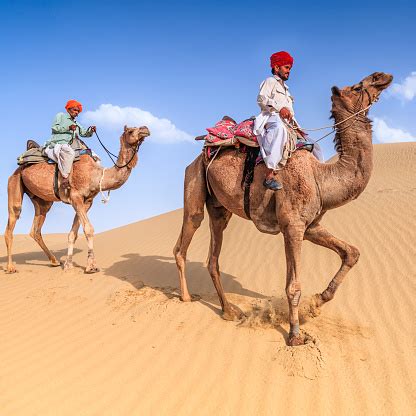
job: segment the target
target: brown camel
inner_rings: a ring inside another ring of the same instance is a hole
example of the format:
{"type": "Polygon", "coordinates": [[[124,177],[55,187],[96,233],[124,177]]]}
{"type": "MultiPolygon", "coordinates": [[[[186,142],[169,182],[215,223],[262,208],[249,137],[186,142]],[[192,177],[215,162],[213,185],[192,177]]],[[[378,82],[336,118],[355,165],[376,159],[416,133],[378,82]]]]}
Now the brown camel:
{"type": "MultiPolygon", "coordinates": [[[[71,230],[68,237],[68,254],[64,267],[66,271],[73,267],[72,258],[74,246],[81,223],[88,243],[88,255],[86,273],[93,273],[99,271],[95,260],[93,248],[93,239],[94,229],[88,218],[87,213],[91,207],[95,196],[100,192],[100,182],[102,191],[117,189],[123,185],[127,180],[138,161],[137,152],[141,144],[150,133],[147,127],[131,128],[125,126],[124,131],[120,139],[120,149],[116,165],[109,169],[105,169],[98,164],[88,155],[82,155],[79,161],[75,163],[70,178],[71,187],[69,195],[65,195],[63,189],[58,189],[61,200],[70,203],[76,212],[71,230]]],[[[45,244],[42,237],[41,230],[47,214],[54,202],[60,201],[54,194],[54,178],[55,166],[47,163],[41,163],[17,169],[9,179],[8,184],[8,209],[9,215],[8,222],[5,232],[5,238],[8,255],[7,273],[15,273],[16,269],[12,261],[12,253],[13,231],[21,212],[23,196],[26,193],[34,204],[35,214],[30,234],[43,250],[48,257],[52,266],[59,266],[60,263],[45,244]]]]}
{"type": "MultiPolygon", "coordinates": [[[[323,215],[329,210],[341,206],[358,197],[364,190],[370,178],[373,163],[372,132],[367,110],[338,125],[334,141],[339,160],[332,163],[320,163],[307,151],[298,151],[294,153],[284,169],[277,173],[277,180],[283,184],[283,189],[276,192],[266,189],[262,184],[266,171],[265,165],[256,166],[250,193],[250,218],[245,214],[243,190],[241,186],[245,155],[234,150],[222,150],[211,164],[206,175],[208,161],[203,153],[186,168],[184,194],[184,213],[182,229],[174,250],[179,276],[182,301],[190,301],[191,297],[187,287],[185,271],[186,254],[193,235],[203,220],[205,203],[209,215],[211,239],[208,261],[208,269],[219,297],[224,319],[229,320],[242,319],[242,311],[227,300],[221,282],[218,262],[224,230],[233,214],[252,221],[261,232],[272,234],[283,232],[287,266],[286,291],[289,307],[290,330],[288,344],[292,346],[304,344],[304,339],[300,336],[298,310],[301,293],[300,268],[301,246],[304,239],[334,251],[341,257],[341,266],[325,290],[313,298],[314,307],[318,308],[333,298],[336,291],[347,273],[358,261],[359,249],[335,237],[320,224],[323,215]],[[209,184],[209,193],[206,178],[209,184]]],[[[332,116],[338,124],[358,111],[364,109],[377,100],[380,94],[392,81],[392,75],[377,72],[363,79],[360,83],[341,89],[332,87],[332,116]]]]}

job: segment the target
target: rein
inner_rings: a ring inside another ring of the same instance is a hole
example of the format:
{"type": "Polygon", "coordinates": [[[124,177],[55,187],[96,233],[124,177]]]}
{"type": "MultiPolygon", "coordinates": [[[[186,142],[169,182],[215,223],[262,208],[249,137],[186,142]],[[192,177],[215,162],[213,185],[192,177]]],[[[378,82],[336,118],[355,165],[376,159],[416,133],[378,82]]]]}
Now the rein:
{"type": "Polygon", "coordinates": [[[346,130],[353,125],[359,120],[359,115],[366,112],[374,103],[378,101],[379,97],[371,97],[370,93],[366,89],[362,89],[360,94],[354,107],[355,112],[343,120],[342,120],[331,125],[321,127],[317,128],[303,128],[298,126],[294,126],[290,125],[293,130],[312,131],[318,131],[327,129],[331,128],[332,130],[328,133],[313,142],[316,143],[322,140],[330,135],[335,132],[339,132],[340,133],[346,130]],[[361,106],[363,101],[364,95],[364,91],[368,96],[369,100],[369,104],[364,108],[358,110],[355,108],[359,105],[361,106]],[[353,118],[355,118],[355,120],[343,129],[337,131],[338,126],[353,118]]]}
{"type": "MultiPolygon", "coordinates": [[[[107,149],[107,147],[103,144],[98,135],[96,131],[95,134],[100,144],[103,148],[113,163],[115,167],[119,168],[120,169],[128,166],[132,161],[138,152],[140,146],[140,142],[139,142],[134,150],[133,154],[130,160],[125,164],[121,166],[117,165],[117,162],[112,157],[117,158],[119,157],[107,149]]],[[[124,132],[123,135],[124,137],[124,132]]]]}

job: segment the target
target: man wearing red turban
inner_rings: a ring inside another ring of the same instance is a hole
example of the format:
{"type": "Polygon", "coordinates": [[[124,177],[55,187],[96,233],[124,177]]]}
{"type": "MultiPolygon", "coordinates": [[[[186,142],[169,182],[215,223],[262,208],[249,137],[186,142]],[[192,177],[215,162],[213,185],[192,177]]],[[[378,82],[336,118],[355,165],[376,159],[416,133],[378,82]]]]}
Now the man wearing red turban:
{"type": "Polygon", "coordinates": [[[70,189],[69,176],[71,171],[75,153],[71,146],[72,140],[78,136],[85,137],[91,137],[96,130],[96,126],[91,126],[85,129],[75,120],[82,110],[82,104],[75,100],[69,100],[65,107],[67,113],[60,112],[56,115],[52,125],[52,136],[45,144],[45,152],[50,159],[57,163],[60,172],[62,176],[61,184],[65,190],[70,189]]]}
{"type": "MultiPolygon", "coordinates": [[[[293,99],[285,82],[288,80],[294,61],[293,57],[289,53],[284,51],[280,51],[271,55],[270,60],[273,75],[262,82],[257,99],[261,112],[256,118],[254,126],[254,132],[257,136],[260,147],[261,153],[265,163],[269,170],[264,181],[264,186],[269,189],[276,191],[282,188],[282,184],[277,181],[274,177],[274,172],[283,168],[291,152],[296,145],[296,138],[288,137],[288,131],[285,123],[292,123],[297,126],[297,123],[294,117],[293,99]],[[295,143],[290,143],[293,139],[295,143]]],[[[304,136],[303,132],[298,130],[301,135],[304,136]]]]}

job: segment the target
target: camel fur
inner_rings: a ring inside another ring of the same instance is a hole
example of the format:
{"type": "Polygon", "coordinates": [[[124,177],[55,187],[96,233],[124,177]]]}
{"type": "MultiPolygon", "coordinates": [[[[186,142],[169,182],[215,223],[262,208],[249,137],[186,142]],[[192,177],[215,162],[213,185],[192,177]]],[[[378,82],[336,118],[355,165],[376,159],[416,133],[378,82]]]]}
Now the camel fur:
{"type": "MultiPolygon", "coordinates": [[[[73,267],[72,259],[74,245],[77,238],[80,224],[82,225],[88,244],[88,255],[86,273],[93,273],[99,271],[95,258],[93,247],[93,240],[94,230],[87,214],[92,205],[94,197],[99,193],[101,179],[103,191],[116,189],[120,187],[126,182],[138,160],[137,152],[143,141],[150,133],[147,127],[131,128],[125,126],[124,131],[120,139],[120,149],[116,165],[109,169],[105,170],[88,155],[82,155],[79,161],[74,164],[70,177],[71,188],[68,195],[60,186],[59,193],[61,200],[70,203],[76,212],[71,230],[68,237],[68,254],[63,269],[68,270],[73,267]],[[128,164],[124,167],[116,167],[128,164]]],[[[30,234],[43,250],[49,259],[52,266],[59,266],[60,263],[43,241],[41,230],[47,214],[54,202],[60,201],[54,194],[54,178],[55,166],[47,163],[41,163],[23,167],[19,167],[8,180],[8,221],[5,232],[5,240],[7,248],[8,260],[6,272],[11,274],[17,271],[12,259],[13,230],[21,212],[23,196],[27,194],[33,203],[35,210],[35,214],[30,234]]]]}
{"type": "MultiPolygon", "coordinates": [[[[314,296],[314,307],[318,308],[333,298],[336,291],[348,272],[359,260],[359,249],[335,237],[320,224],[322,218],[327,211],[341,206],[358,197],[364,190],[370,178],[373,164],[372,130],[367,110],[339,125],[334,139],[339,158],[335,162],[321,163],[308,152],[295,152],[284,169],[276,173],[276,179],[283,184],[283,189],[276,192],[267,189],[262,185],[267,169],[263,164],[256,167],[250,194],[250,219],[261,232],[273,234],[283,233],[287,267],[286,288],[289,310],[290,328],[288,344],[292,346],[303,344],[304,340],[300,334],[298,310],[301,293],[301,281],[300,264],[302,241],[306,240],[334,251],[341,257],[341,267],[323,292],[314,296]]],[[[228,301],[221,283],[218,259],[220,254],[224,230],[233,214],[249,220],[244,211],[244,192],[241,186],[245,155],[234,150],[222,150],[211,164],[206,174],[208,161],[202,153],[186,169],[185,174],[183,223],[181,232],[174,249],[181,291],[181,299],[186,302],[192,301],[187,286],[185,269],[186,253],[193,236],[203,220],[205,205],[209,215],[211,238],[208,260],[208,269],[219,297],[225,320],[240,320],[243,316],[242,310],[228,301]]],[[[340,89],[332,87],[332,117],[339,122],[372,104],[392,81],[392,75],[377,72],[365,78],[360,83],[340,89]]]]}

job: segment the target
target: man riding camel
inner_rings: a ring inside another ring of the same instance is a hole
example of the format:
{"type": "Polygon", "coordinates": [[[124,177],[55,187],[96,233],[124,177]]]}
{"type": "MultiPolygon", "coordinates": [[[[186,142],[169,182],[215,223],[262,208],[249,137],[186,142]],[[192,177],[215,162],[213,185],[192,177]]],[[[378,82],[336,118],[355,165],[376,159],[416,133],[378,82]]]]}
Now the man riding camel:
{"type": "MultiPolygon", "coordinates": [[[[274,178],[274,172],[283,168],[289,156],[288,143],[288,131],[285,122],[299,128],[295,131],[303,138],[306,139],[306,134],[300,129],[294,116],[293,99],[285,83],[288,79],[294,62],[293,57],[287,52],[281,51],[273,54],[270,58],[270,62],[273,76],[266,79],[260,86],[260,90],[257,98],[257,102],[260,107],[261,113],[256,118],[254,125],[254,132],[257,137],[264,162],[269,169],[263,184],[266,188],[276,191],[282,189],[282,184],[274,178]]],[[[314,144],[314,155],[320,160],[322,160],[321,152],[318,145],[314,144]]]]}
{"type": "Polygon", "coordinates": [[[67,113],[60,112],[56,115],[52,125],[52,136],[45,144],[45,152],[50,159],[57,163],[60,172],[63,178],[61,184],[65,190],[70,189],[69,176],[71,171],[75,153],[70,144],[72,140],[78,136],[85,137],[91,137],[96,130],[96,126],[91,126],[85,130],[75,119],[82,110],[82,104],[75,100],[69,100],[65,107],[67,113]]]}

